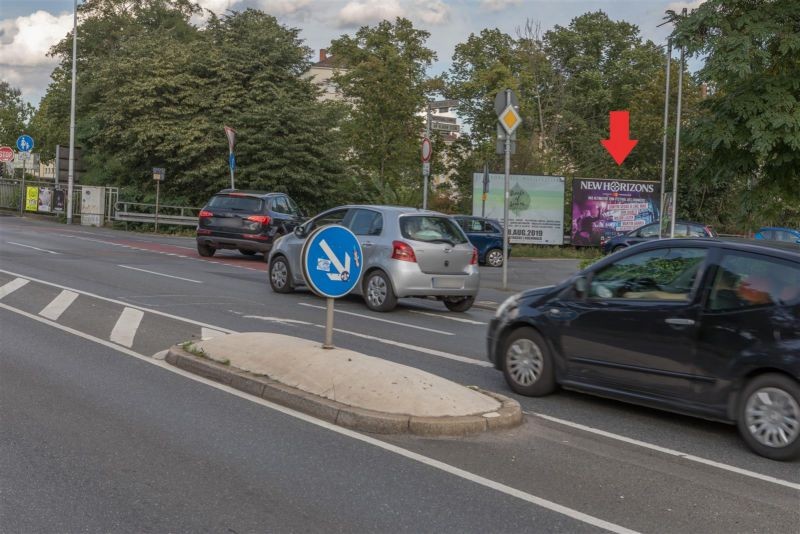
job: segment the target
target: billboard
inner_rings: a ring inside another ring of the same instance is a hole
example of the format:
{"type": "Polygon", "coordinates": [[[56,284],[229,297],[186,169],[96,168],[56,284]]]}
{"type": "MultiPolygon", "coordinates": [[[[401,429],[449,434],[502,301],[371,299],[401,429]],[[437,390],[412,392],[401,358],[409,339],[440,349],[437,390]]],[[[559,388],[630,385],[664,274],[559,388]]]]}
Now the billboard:
{"type": "Polygon", "coordinates": [[[574,178],[573,183],[572,208],[572,244],[578,246],[598,246],[604,241],[642,226],[659,220],[660,198],[660,183],[652,181],[594,179],[574,178]]]}
{"type": "MultiPolygon", "coordinates": [[[[538,244],[559,245],[563,244],[564,197],[565,183],[564,177],[553,176],[511,175],[509,185],[509,242],[517,244],[538,244]]],[[[504,190],[505,176],[501,174],[488,174],[487,192],[485,203],[483,199],[484,185],[484,173],[473,173],[473,215],[496,219],[502,222],[504,213],[504,190]]]]}

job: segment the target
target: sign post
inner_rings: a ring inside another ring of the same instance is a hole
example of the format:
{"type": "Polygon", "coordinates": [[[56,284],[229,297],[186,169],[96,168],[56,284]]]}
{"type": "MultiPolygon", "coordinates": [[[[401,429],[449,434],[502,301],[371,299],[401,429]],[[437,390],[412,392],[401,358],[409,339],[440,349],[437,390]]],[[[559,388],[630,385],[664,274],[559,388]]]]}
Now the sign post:
{"type": "Polygon", "coordinates": [[[302,265],[303,275],[307,285],[316,294],[327,298],[325,338],[323,349],[334,349],[333,340],[334,300],[347,294],[355,288],[359,281],[363,270],[363,256],[361,246],[356,236],[348,229],[339,225],[327,225],[316,230],[306,239],[302,251],[302,265]]]}
{"type": "Polygon", "coordinates": [[[19,156],[22,161],[22,176],[20,200],[20,215],[24,215],[24,209],[26,200],[25,177],[25,163],[28,155],[34,146],[34,142],[30,135],[22,134],[24,135],[19,136],[16,142],[16,146],[19,152],[19,156]]]}
{"type": "Polygon", "coordinates": [[[237,132],[233,128],[228,126],[224,126],[225,133],[228,140],[229,148],[229,163],[231,182],[231,189],[235,189],[234,173],[235,165],[235,159],[234,150],[237,132]]]}
{"type": "Polygon", "coordinates": [[[517,99],[511,88],[504,91],[498,94],[495,100],[495,109],[497,112],[500,125],[505,132],[505,145],[504,149],[505,161],[504,204],[503,235],[503,289],[507,289],[508,238],[508,233],[509,223],[508,219],[509,205],[510,165],[510,158],[512,150],[512,136],[522,121],[517,109],[518,108],[517,99]],[[505,95],[505,106],[502,111],[498,111],[499,103],[503,94],[505,95]]]}
{"type": "Polygon", "coordinates": [[[158,230],[159,201],[160,193],[160,183],[164,180],[165,174],[165,168],[152,168],[153,178],[156,183],[156,195],[155,218],[155,228],[154,230],[157,234],[158,230]]]}
{"type": "Polygon", "coordinates": [[[430,161],[432,153],[432,145],[427,133],[423,139],[421,145],[421,156],[423,175],[424,178],[423,183],[423,209],[427,209],[428,183],[430,172],[430,161]]]}

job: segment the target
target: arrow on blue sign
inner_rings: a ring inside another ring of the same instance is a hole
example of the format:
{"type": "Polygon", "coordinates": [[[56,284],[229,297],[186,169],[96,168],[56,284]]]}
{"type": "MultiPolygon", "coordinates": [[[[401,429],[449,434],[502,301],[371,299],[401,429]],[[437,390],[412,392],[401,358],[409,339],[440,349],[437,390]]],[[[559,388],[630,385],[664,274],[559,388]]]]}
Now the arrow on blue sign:
{"type": "Polygon", "coordinates": [[[330,225],[314,231],[307,239],[302,252],[303,262],[303,274],[308,286],[318,294],[327,297],[336,298],[346,295],[357,285],[363,266],[363,255],[357,237],[347,228],[337,225],[330,225]]]}

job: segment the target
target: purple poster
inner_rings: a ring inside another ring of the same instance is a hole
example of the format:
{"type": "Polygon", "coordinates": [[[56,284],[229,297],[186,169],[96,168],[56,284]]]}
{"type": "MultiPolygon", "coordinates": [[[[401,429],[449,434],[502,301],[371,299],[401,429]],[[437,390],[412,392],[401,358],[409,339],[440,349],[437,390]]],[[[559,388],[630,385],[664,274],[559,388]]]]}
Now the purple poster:
{"type": "Polygon", "coordinates": [[[572,245],[577,246],[598,246],[617,235],[623,234],[659,219],[660,193],[660,183],[651,181],[592,179],[577,178],[573,179],[572,211],[572,245]]]}

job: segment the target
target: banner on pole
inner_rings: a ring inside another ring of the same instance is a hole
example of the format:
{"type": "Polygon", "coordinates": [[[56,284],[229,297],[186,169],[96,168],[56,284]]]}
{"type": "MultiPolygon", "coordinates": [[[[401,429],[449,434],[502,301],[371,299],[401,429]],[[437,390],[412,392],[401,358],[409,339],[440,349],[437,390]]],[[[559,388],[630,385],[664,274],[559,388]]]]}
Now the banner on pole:
{"type": "Polygon", "coordinates": [[[229,146],[229,153],[233,153],[235,145],[236,137],[236,130],[228,126],[224,126],[225,133],[227,137],[229,146]]]}

